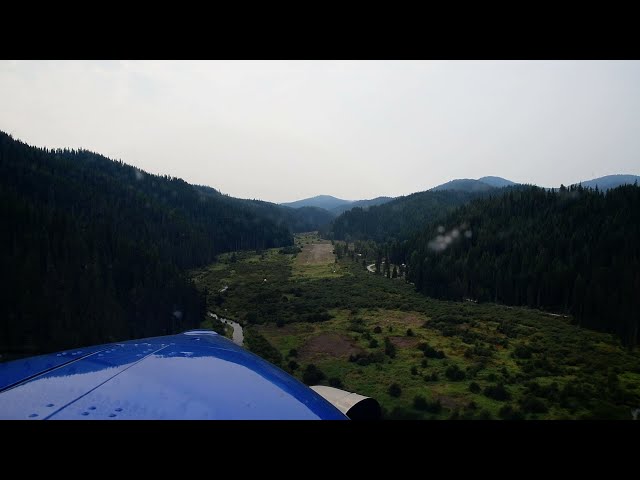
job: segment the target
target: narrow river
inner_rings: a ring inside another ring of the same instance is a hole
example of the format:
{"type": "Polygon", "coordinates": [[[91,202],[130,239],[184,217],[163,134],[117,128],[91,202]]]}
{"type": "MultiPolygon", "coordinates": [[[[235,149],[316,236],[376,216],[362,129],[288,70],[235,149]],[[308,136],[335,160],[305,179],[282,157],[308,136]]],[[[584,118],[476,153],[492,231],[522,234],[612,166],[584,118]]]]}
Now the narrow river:
{"type": "Polygon", "coordinates": [[[218,316],[217,314],[209,312],[208,314],[213,318],[220,320],[221,322],[229,325],[233,328],[233,332],[232,337],[233,342],[240,346],[243,346],[244,336],[242,327],[238,323],[218,316]]]}

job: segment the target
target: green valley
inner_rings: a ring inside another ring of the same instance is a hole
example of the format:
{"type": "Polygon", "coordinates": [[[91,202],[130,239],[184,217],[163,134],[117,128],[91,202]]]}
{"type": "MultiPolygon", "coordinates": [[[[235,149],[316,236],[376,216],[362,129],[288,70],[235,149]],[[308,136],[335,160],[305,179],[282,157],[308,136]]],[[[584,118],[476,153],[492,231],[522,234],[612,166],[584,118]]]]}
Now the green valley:
{"type": "MultiPolygon", "coordinates": [[[[583,329],[573,324],[571,318],[537,310],[486,303],[440,301],[423,296],[401,278],[392,279],[369,273],[363,265],[376,260],[362,258],[352,249],[340,259],[321,257],[315,262],[299,261],[329,242],[312,234],[296,235],[295,248],[221,254],[218,263],[191,273],[199,290],[206,293],[208,310],[244,324],[247,347],[309,384],[325,384],[377,398],[387,419],[631,419],[632,411],[640,405],[640,356],[636,350],[627,350],[616,336],[583,329]]],[[[210,318],[204,326],[211,327],[210,318]]]]}

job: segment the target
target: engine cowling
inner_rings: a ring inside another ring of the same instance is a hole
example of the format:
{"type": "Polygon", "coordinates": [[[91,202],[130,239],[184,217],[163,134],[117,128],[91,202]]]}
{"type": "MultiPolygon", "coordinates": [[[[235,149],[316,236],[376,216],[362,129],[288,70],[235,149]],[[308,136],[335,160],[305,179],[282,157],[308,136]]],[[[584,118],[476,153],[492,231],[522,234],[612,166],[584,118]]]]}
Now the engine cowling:
{"type": "Polygon", "coordinates": [[[377,420],[381,418],[381,408],[379,404],[375,399],[332,387],[318,385],[309,387],[332,404],[352,420],[377,420]]]}

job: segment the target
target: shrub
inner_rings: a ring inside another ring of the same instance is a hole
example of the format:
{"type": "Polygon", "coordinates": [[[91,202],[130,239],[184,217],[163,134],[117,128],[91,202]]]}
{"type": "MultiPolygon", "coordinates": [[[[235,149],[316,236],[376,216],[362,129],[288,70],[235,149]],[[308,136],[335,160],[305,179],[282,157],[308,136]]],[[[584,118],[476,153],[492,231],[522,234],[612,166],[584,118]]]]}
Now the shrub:
{"type": "Polygon", "coordinates": [[[518,410],[514,410],[512,406],[507,404],[502,407],[499,411],[499,417],[505,420],[524,420],[524,415],[518,410]]]}
{"type": "Polygon", "coordinates": [[[439,375],[435,372],[431,372],[433,373],[424,376],[423,378],[425,382],[434,382],[439,380],[439,375]]]}
{"type": "Polygon", "coordinates": [[[420,395],[416,395],[414,398],[413,403],[414,408],[418,409],[419,410],[426,410],[427,405],[427,401],[426,398],[420,395]]]}
{"type": "Polygon", "coordinates": [[[382,330],[380,326],[376,326],[373,331],[374,333],[378,334],[382,332],[382,330]]]}
{"type": "Polygon", "coordinates": [[[321,381],[326,378],[325,374],[313,364],[308,364],[303,374],[303,382],[308,385],[313,385],[317,384],[321,381]]]}
{"type": "Polygon", "coordinates": [[[492,419],[492,415],[491,414],[488,410],[484,409],[479,413],[479,414],[477,418],[481,420],[490,420],[492,419]]]}
{"type": "Polygon", "coordinates": [[[510,393],[506,389],[503,384],[496,384],[498,385],[487,386],[484,390],[484,395],[488,397],[496,400],[501,401],[509,400],[511,397],[510,393]]]}
{"type": "Polygon", "coordinates": [[[433,358],[440,359],[445,358],[445,355],[443,351],[437,350],[430,346],[429,344],[423,342],[418,345],[418,350],[419,348],[423,352],[425,357],[429,358],[433,358]]]}
{"type": "Polygon", "coordinates": [[[410,327],[406,332],[406,336],[412,337],[413,335],[414,337],[414,333],[410,327]]]}
{"type": "Polygon", "coordinates": [[[421,395],[414,396],[413,404],[414,408],[432,413],[438,413],[441,411],[442,407],[440,400],[438,399],[434,401],[429,401],[421,395]]]}
{"type": "Polygon", "coordinates": [[[460,381],[465,379],[465,373],[455,364],[448,367],[445,372],[445,376],[450,380],[455,381],[460,381]]]}
{"type": "Polygon", "coordinates": [[[394,344],[392,343],[388,337],[385,337],[385,354],[391,358],[395,358],[396,354],[396,348],[394,344]]]}
{"type": "Polygon", "coordinates": [[[388,391],[389,395],[396,398],[400,396],[402,392],[401,387],[396,383],[394,383],[389,386],[388,391]]]}
{"type": "Polygon", "coordinates": [[[343,388],[343,385],[340,379],[336,377],[331,377],[329,380],[329,385],[332,387],[339,388],[343,388]]]}
{"type": "Polygon", "coordinates": [[[520,404],[521,408],[524,412],[533,413],[547,413],[548,409],[547,405],[540,399],[532,395],[528,395],[520,400],[520,404]]]}
{"type": "Polygon", "coordinates": [[[481,389],[480,385],[479,384],[475,382],[471,382],[469,386],[469,391],[473,393],[480,393],[481,389]]]}
{"type": "Polygon", "coordinates": [[[518,344],[515,348],[513,352],[514,357],[522,359],[530,359],[532,356],[532,352],[530,348],[525,345],[518,344]]]}

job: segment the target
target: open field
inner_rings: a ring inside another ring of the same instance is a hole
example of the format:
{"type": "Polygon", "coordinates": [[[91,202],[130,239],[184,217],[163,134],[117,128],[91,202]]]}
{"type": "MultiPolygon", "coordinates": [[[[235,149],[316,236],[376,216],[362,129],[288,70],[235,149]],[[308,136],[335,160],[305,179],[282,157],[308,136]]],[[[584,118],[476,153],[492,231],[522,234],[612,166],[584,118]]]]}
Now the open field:
{"type": "MultiPolygon", "coordinates": [[[[346,257],[333,264],[307,264],[299,261],[302,254],[284,254],[274,249],[260,254],[241,252],[232,263],[229,256],[222,256],[218,264],[193,273],[198,287],[208,289],[209,307],[244,324],[249,335],[247,346],[303,380],[311,364],[324,374],[309,383],[330,384],[376,398],[383,407],[386,418],[412,418],[435,419],[460,418],[552,419],[609,418],[631,419],[631,410],[640,407],[640,356],[637,351],[627,351],[614,336],[582,329],[571,324],[571,319],[551,316],[544,312],[498,305],[437,301],[418,294],[406,282],[369,274],[360,262],[346,257]],[[226,284],[229,288],[223,293],[219,292],[226,284]],[[333,266],[335,270],[317,270],[333,266]]],[[[316,237],[297,238],[301,246],[315,249],[316,237]]]]}
{"type": "Polygon", "coordinates": [[[330,241],[320,239],[314,231],[309,233],[300,235],[296,239],[296,245],[303,250],[293,259],[292,268],[292,278],[334,278],[342,275],[341,266],[336,263],[336,257],[333,251],[334,248],[330,241]]]}

